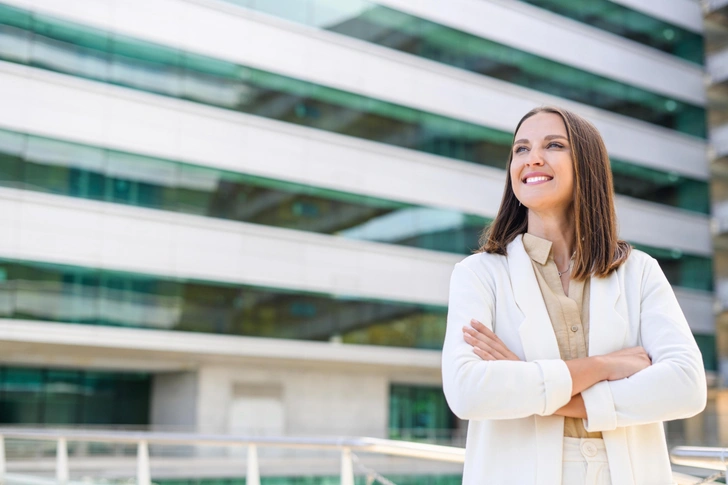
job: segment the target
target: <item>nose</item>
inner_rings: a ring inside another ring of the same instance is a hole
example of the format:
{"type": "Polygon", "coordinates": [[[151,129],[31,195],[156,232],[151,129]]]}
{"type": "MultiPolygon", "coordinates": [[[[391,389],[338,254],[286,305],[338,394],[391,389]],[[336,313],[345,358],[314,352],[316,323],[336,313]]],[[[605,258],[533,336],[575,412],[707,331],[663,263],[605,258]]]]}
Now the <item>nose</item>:
{"type": "Polygon", "coordinates": [[[526,166],[543,166],[544,162],[540,149],[536,147],[529,151],[528,156],[526,160],[526,166]]]}

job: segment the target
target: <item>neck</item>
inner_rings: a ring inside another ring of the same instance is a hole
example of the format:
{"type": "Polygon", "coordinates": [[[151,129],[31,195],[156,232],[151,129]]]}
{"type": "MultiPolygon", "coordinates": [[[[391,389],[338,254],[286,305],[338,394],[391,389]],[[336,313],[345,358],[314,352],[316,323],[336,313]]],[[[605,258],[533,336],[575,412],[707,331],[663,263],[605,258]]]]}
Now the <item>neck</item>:
{"type": "Polygon", "coordinates": [[[529,209],[528,214],[528,225],[527,232],[531,234],[542,238],[551,241],[553,257],[558,268],[566,269],[575,250],[575,221],[569,214],[541,214],[529,209]]]}

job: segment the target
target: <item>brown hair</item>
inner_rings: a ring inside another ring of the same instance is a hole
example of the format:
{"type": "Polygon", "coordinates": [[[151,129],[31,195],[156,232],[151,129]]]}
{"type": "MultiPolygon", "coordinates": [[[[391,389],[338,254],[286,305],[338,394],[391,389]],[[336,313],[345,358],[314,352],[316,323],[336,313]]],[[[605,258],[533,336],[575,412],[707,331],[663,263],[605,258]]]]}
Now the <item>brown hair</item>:
{"type": "MultiPolygon", "coordinates": [[[[583,280],[590,276],[605,277],[627,260],[631,248],[628,242],[618,239],[612,174],[607,150],[600,134],[590,122],[572,112],[556,107],[538,107],[528,112],[518,123],[514,135],[525,120],[539,113],[551,113],[559,115],[564,121],[571,150],[571,155],[575,178],[573,209],[575,219],[576,253],[572,273],[572,279],[583,280]]],[[[477,251],[507,255],[507,245],[519,235],[527,232],[527,208],[521,205],[513,192],[510,171],[513,154],[511,149],[506,170],[506,182],[502,202],[495,220],[484,230],[481,239],[481,248],[477,251]]]]}

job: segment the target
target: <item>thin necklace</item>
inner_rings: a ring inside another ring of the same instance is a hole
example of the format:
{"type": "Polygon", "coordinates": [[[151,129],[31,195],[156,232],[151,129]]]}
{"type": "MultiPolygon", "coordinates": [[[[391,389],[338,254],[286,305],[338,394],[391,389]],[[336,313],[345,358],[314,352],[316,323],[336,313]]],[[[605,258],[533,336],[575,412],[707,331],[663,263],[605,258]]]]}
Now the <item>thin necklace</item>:
{"type": "Polygon", "coordinates": [[[564,271],[562,272],[558,271],[558,266],[557,268],[557,272],[559,277],[567,273],[572,269],[574,257],[575,257],[576,252],[575,251],[570,259],[570,260],[568,268],[564,271]]]}

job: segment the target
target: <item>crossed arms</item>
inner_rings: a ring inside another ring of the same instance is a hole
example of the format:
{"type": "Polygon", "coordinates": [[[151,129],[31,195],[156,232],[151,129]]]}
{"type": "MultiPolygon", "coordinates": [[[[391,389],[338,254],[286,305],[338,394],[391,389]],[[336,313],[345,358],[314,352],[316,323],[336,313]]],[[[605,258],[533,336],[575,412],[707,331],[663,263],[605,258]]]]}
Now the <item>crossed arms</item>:
{"type": "Polygon", "coordinates": [[[701,355],[669,284],[655,261],[650,259],[644,268],[640,306],[640,335],[643,347],[635,347],[604,355],[566,361],[557,359],[523,362],[501,342],[492,330],[495,301],[493,285],[484,284],[468,267],[458,263],[452,277],[447,331],[443,351],[443,389],[453,412],[463,419],[510,419],[538,415],[559,415],[583,418],[587,431],[607,431],[621,427],[689,417],[703,410],[706,399],[706,385],[701,355]]]}

